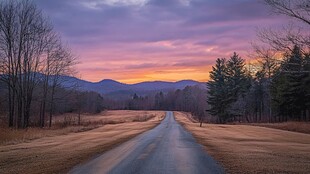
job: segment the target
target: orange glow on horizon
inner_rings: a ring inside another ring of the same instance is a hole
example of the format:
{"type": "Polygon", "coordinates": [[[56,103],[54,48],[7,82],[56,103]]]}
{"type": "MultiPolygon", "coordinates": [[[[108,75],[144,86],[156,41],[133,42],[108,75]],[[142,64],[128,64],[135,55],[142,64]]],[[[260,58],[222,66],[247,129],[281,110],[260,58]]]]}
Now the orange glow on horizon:
{"type": "Polygon", "coordinates": [[[93,82],[97,82],[106,79],[110,79],[118,81],[122,83],[131,84],[147,81],[166,81],[173,82],[183,80],[193,80],[201,82],[206,82],[209,78],[209,73],[212,66],[202,66],[198,67],[186,67],[182,68],[178,67],[151,68],[143,69],[138,69],[134,71],[125,71],[127,70],[121,71],[110,72],[107,74],[106,72],[99,70],[89,72],[85,70],[79,70],[82,75],[80,77],[81,79],[93,82]]]}

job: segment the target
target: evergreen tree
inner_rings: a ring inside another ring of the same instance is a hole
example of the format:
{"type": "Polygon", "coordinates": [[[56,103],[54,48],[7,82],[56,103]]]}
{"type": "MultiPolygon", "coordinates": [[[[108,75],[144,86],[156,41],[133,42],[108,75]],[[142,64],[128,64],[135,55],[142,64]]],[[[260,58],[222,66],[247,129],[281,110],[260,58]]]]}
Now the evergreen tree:
{"type": "Polygon", "coordinates": [[[226,122],[229,116],[228,111],[228,107],[230,102],[231,101],[227,100],[228,96],[228,83],[227,74],[226,59],[224,58],[217,58],[215,66],[212,67],[212,71],[210,73],[210,80],[207,84],[208,92],[208,97],[207,101],[210,106],[210,108],[208,111],[211,115],[218,116],[219,122],[222,123],[226,122]]]}
{"type": "Polygon", "coordinates": [[[244,114],[244,107],[239,104],[233,105],[239,100],[239,102],[244,98],[246,93],[251,85],[251,78],[246,72],[244,67],[245,65],[245,61],[235,53],[234,53],[228,61],[224,58],[216,60],[216,65],[212,69],[210,73],[210,80],[207,84],[208,90],[208,102],[211,107],[208,111],[213,115],[218,116],[221,123],[228,121],[230,118],[230,120],[236,116],[240,116],[244,114]]]}
{"type": "Polygon", "coordinates": [[[268,83],[267,82],[268,79],[265,76],[265,72],[263,69],[262,71],[258,71],[255,76],[254,81],[252,86],[254,95],[253,95],[255,102],[255,110],[254,108],[256,115],[256,122],[261,121],[264,113],[264,108],[266,108],[266,102],[263,102],[267,99],[266,94],[268,93],[267,88],[268,83]]]}
{"type": "Polygon", "coordinates": [[[304,95],[305,101],[304,121],[310,121],[310,53],[308,53],[306,54],[305,55],[303,69],[305,72],[305,76],[303,82],[303,88],[305,91],[305,97],[304,95]]]}
{"type": "MultiPolygon", "coordinates": [[[[245,95],[249,90],[250,85],[251,87],[251,76],[246,73],[245,66],[245,60],[240,57],[239,56],[235,51],[232,56],[230,58],[227,63],[228,87],[229,93],[229,97],[226,99],[230,101],[231,105],[229,109],[230,117],[233,117],[235,121],[236,116],[240,117],[241,116],[245,116],[245,107],[246,103],[244,101],[245,95]]],[[[249,119],[246,120],[249,121],[249,119]]]]}
{"type": "Polygon", "coordinates": [[[309,109],[307,96],[309,96],[309,90],[308,83],[309,73],[307,70],[308,66],[306,62],[308,58],[307,55],[304,55],[301,50],[299,46],[294,46],[291,53],[286,55],[285,59],[280,68],[279,76],[275,78],[273,85],[273,94],[274,98],[275,106],[278,107],[279,115],[283,117],[281,121],[286,121],[287,119],[302,120],[306,113],[309,109]]]}
{"type": "Polygon", "coordinates": [[[284,95],[285,92],[289,90],[288,85],[289,82],[287,76],[284,74],[282,73],[275,78],[273,80],[270,87],[272,98],[272,105],[273,109],[280,117],[279,116],[279,121],[286,121],[289,110],[289,109],[287,106],[288,104],[284,95]]]}
{"type": "Polygon", "coordinates": [[[250,85],[250,77],[247,75],[244,66],[245,68],[245,60],[240,57],[239,56],[235,51],[229,60],[228,59],[227,66],[227,72],[230,91],[231,97],[232,102],[235,102],[238,98],[240,95],[244,95],[247,92],[250,85]]]}

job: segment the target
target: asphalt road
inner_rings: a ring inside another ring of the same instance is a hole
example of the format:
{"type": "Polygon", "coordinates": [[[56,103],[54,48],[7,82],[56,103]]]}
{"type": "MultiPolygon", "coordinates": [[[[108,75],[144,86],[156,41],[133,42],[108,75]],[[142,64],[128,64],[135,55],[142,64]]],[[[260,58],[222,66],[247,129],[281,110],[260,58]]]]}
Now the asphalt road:
{"type": "Polygon", "coordinates": [[[179,174],[196,174],[205,173],[207,174],[224,173],[224,169],[215,162],[204,150],[202,146],[198,144],[190,133],[188,132],[179,124],[175,120],[172,112],[166,112],[166,118],[157,127],[140,135],[133,139],[97,157],[85,164],[73,168],[69,173],[76,174],[98,174],[102,173],[121,174],[179,174]]]}

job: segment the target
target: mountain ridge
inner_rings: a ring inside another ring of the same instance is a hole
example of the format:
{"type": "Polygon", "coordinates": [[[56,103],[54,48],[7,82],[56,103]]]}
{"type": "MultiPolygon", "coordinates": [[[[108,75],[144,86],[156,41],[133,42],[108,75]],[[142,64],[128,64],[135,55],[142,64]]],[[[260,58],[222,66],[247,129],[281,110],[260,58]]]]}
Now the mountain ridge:
{"type": "MultiPolygon", "coordinates": [[[[60,80],[62,81],[61,86],[68,88],[74,88],[81,91],[93,91],[98,93],[102,95],[123,93],[124,94],[132,95],[135,93],[139,95],[148,95],[148,94],[162,91],[163,92],[167,92],[172,90],[183,89],[187,86],[197,86],[201,88],[205,88],[205,82],[200,82],[189,79],[181,80],[173,82],[157,80],[153,81],[146,81],[132,84],[128,84],[124,83],[111,79],[104,79],[100,81],[96,82],[92,82],[72,76],[60,76],[60,80]]],[[[43,76],[43,74],[38,73],[38,75],[43,76]]],[[[0,77],[2,76],[4,75],[0,75],[0,77]]]]}
{"type": "Polygon", "coordinates": [[[72,84],[76,84],[78,90],[85,91],[93,91],[98,93],[102,95],[116,94],[120,93],[124,94],[131,95],[135,93],[139,95],[146,95],[148,94],[162,91],[163,92],[167,92],[172,90],[183,89],[187,86],[198,86],[202,88],[205,88],[205,83],[192,80],[188,79],[184,80],[180,80],[175,82],[162,81],[156,80],[158,81],[148,81],[131,84],[122,83],[112,79],[104,79],[100,81],[96,82],[92,82],[74,77],[68,76],[62,76],[62,80],[64,81],[63,86],[66,87],[72,86],[72,84]]]}
{"type": "Polygon", "coordinates": [[[104,79],[99,81],[93,82],[82,79],[75,77],[71,77],[74,78],[84,81],[92,83],[96,83],[109,82],[114,82],[127,85],[135,85],[143,83],[155,83],[159,82],[168,83],[173,83],[188,82],[202,83],[206,83],[205,82],[201,82],[189,79],[187,79],[176,81],[169,81],[159,80],[149,81],[145,81],[129,84],[130,83],[125,83],[112,79],[104,79]]]}

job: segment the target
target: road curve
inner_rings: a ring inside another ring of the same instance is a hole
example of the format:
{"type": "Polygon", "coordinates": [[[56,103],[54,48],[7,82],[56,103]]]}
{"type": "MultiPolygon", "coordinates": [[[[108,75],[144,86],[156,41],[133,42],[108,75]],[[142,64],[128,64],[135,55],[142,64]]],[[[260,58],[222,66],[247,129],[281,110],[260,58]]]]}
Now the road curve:
{"type": "Polygon", "coordinates": [[[204,151],[202,146],[198,144],[190,133],[189,133],[179,124],[175,120],[172,112],[167,112],[166,117],[157,127],[134,138],[101,155],[85,164],[73,168],[69,173],[74,174],[95,174],[100,173],[123,174],[165,174],[163,173],[172,174],[182,173],[186,174],[215,173],[224,173],[224,169],[220,166],[204,151]]]}

